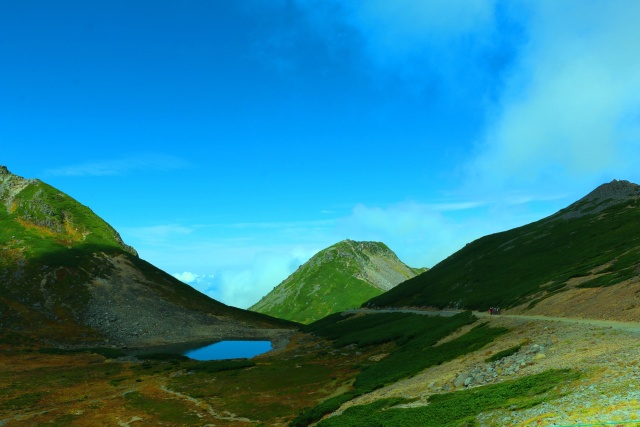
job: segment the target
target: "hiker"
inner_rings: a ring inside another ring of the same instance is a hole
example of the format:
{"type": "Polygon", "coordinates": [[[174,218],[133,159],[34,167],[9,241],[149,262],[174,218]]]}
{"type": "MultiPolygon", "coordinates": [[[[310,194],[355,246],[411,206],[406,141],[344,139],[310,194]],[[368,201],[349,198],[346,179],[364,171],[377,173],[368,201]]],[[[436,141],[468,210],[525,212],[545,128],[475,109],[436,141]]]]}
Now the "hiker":
{"type": "Polygon", "coordinates": [[[492,315],[494,314],[494,308],[492,307],[491,306],[489,310],[491,316],[492,315]]]}

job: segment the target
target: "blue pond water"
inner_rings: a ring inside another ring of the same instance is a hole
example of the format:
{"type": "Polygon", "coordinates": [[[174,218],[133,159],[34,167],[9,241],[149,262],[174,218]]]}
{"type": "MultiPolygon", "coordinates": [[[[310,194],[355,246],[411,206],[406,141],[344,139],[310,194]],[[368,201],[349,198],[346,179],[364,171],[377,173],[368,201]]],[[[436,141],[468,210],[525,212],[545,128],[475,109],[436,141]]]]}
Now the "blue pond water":
{"type": "Polygon", "coordinates": [[[239,358],[250,358],[269,351],[273,348],[270,341],[222,341],[195,349],[192,349],[183,353],[187,357],[198,360],[217,360],[239,358]]]}

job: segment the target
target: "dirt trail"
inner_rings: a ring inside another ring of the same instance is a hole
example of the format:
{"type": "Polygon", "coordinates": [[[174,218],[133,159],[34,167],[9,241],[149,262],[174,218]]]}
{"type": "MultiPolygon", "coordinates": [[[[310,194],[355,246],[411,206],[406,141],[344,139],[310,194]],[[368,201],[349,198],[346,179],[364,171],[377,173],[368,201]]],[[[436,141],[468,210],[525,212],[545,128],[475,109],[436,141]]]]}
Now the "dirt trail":
{"type": "Polygon", "coordinates": [[[501,318],[499,317],[532,321],[537,321],[560,322],[574,324],[580,324],[613,329],[635,333],[640,333],[640,322],[627,322],[608,320],[582,318],[560,317],[539,315],[502,314],[493,316],[485,312],[473,312],[474,315],[480,318],[501,318]]]}
{"type": "MultiPolygon", "coordinates": [[[[492,315],[486,312],[473,311],[474,316],[481,318],[498,318],[517,319],[529,321],[534,321],[561,322],[565,323],[587,325],[613,329],[635,333],[640,333],[640,322],[618,321],[586,318],[564,317],[557,316],[537,315],[510,314],[492,315]]],[[[417,309],[360,309],[348,311],[346,313],[366,313],[370,314],[381,313],[394,313],[398,312],[405,313],[411,313],[423,315],[451,317],[462,312],[462,310],[423,310],[417,309]]]]}

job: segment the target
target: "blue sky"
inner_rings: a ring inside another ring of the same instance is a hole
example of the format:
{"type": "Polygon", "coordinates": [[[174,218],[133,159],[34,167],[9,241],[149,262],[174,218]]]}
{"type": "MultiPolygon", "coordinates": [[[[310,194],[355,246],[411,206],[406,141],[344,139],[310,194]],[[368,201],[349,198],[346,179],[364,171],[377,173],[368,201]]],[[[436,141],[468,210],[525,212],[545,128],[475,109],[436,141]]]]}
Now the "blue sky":
{"type": "Polygon", "coordinates": [[[273,0],[56,2],[7,0],[0,3],[0,162],[20,176],[40,178],[87,205],[120,231],[145,259],[217,299],[244,308],[258,300],[317,251],[345,238],[383,241],[411,266],[432,266],[473,239],[541,219],[581,197],[600,184],[617,178],[640,182],[640,26],[640,3],[633,1],[535,1],[453,0],[442,2],[419,0],[273,0]]]}

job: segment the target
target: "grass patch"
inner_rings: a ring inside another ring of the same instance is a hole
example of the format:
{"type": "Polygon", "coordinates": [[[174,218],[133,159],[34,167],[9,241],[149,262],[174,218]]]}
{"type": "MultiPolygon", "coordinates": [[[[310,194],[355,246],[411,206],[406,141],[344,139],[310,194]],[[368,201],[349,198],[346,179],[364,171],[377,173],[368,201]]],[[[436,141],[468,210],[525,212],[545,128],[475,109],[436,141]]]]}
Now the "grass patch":
{"type": "Polygon", "coordinates": [[[81,353],[90,354],[97,354],[102,356],[108,359],[114,359],[128,355],[120,349],[115,348],[95,347],[97,348],[75,349],[47,348],[41,348],[37,351],[42,354],[62,355],[83,354],[81,353]]]}
{"type": "Polygon", "coordinates": [[[241,360],[219,360],[195,362],[195,363],[187,365],[186,368],[193,372],[214,373],[249,368],[257,365],[252,361],[243,359],[241,360]]]}
{"type": "Polygon", "coordinates": [[[158,421],[165,423],[172,423],[172,425],[202,425],[202,421],[193,409],[185,403],[174,400],[173,399],[169,405],[166,399],[160,399],[145,395],[139,392],[130,392],[125,395],[126,407],[130,409],[134,409],[148,414],[158,421]]]}
{"type": "Polygon", "coordinates": [[[37,405],[37,404],[42,398],[49,393],[43,392],[28,392],[3,401],[1,402],[0,407],[6,410],[24,410],[29,409],[37,405]]]}
{"type": "Polygon", "coordinates": [[[173,362],[171,363],[188,361],[192,360],[188,357],[183,355],[171,353],[150,353],[146,354],[135,355],[137,356],[135,357],[141,360],[152,361],[156,361],[173,362]]]}
{"type": "Polygon", "coordinates": [[[522,348],[522,344],[521,344],[514,346],[501,351],[497,353],[486,359],[485,360],[486,363],[489,363],[497,361],[501,359],[512,355],[516,353],[522,348]]]}
{"type": "MultiPolygon", "coordinates": [[[[261,421],[266,425],[285,425],[297,413],[305,407],[313,404],[352,379],[356,372],[349,367],[353,359],[342,355],[321,356],[315,353],[304,354],[273,357],[262,360],[250,369],[219,370],[220,366],[215,366],[211,373],[199,370],[194,375],[179,375],[171,378],[167,385],[170,389],[192,397],[203,398],[216,403],[216,410],[231,412],[243,417],[261,421]]],[[[181,363],[183,371],[191,371],[192,362],[181,363]]],[[[354,356],[361,360],[365,356],[354,356]]]]}
{"type": "Polygon", "coordinates": [[[437,342],[461,327],[474,322],[476,318],[468,311],[452,317],[434,317],[405,313],[384,313],[367,315],[350,320],[335,316],[330,319],[325,319],[309,326],[309,330],[315,330],[317,334],[333,338],[337,344],[343,345],[348,342],[357,345],[370,345],[370,339],[364,339],[362,344],[356,339],[345,339],[349,337],[357,337],[359,330],[365,338],[375,335],[375,331],[380,331],[378,343],[395,342],[396,346],[389,356],[377,363],[363,367],[354,384],[354,389],[324,401],[317,405],[302,412],[289,425],[296,427],[306,426],[319,420],[324,416],[336,410],[344,403],[356,397],[415,374],[429,367],[434,366],[468,353],[478,350],[498,336],[508,331],[504,328],[491,328],[484,324],[478,325],[464,335],[453,340],[434,347],[437,342]]]}
{"type": "Polygon", "coordinates": [[[370,404],[349,408],[341,415],[329,418],[319,423],[319,427],[354,427],[419,425],[425,427],[449,427],[476,426],[475,417],[482,412],[498,409],[524,409],[559,396],[558,386],[579,379],[579,373],[571,370],[551,370],[539,374],[501,383],[450,393],[434,395],[429,398],[429,405],[415,408],[394,408],[398,403],[403,403],[403,399],[383,399],[370,404]]]}
{"type": "Polygon", "coordinates": [[[354,386],[359,390],[366,392],[376,389],[404,378],[412,376],[429,367],[441,364],[465,354],[473,352],[485,346],[498,336],[507,332],[506,328],[490,328],[485,323],[477,326],[464,335],[437,347],[432,347],[439,339],[449,334],[438,336],[436,331],[429,331],[422,335],[415,338],[392,353],[385,359],[376,364],[366,367],[356,380],[354,386]]]}

